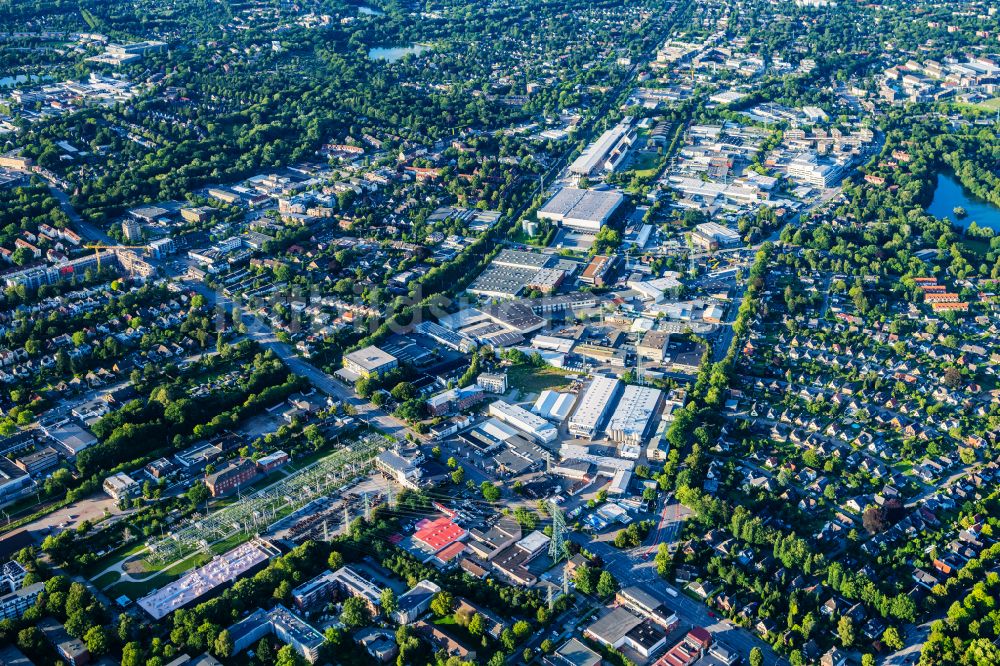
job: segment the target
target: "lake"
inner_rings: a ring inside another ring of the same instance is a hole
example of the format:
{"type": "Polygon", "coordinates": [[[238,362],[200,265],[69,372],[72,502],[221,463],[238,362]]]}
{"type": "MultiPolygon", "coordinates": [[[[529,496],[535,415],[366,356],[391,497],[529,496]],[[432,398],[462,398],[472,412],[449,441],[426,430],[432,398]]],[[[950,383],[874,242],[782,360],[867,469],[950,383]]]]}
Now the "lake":
{"type": "Polygon", "coordinates": [[[368,53],[369,59],[386,61],[392,63],[400,60],[409,54],[418,55],[430,50],[430,47],[419,45],[402,47],[379,47],[371,48],[368,53]]]}
{"type": "Polygon", "coordinates": [[[937,184],[932,201],[928,207],[927,212],[937,217],[948,219],[954,224],[962,228],[967,228],[974,220],[979,227],[988,227],[1000,233],[1000,209],[987,202],[977,198],[964,189],[960,182],[952,174],[938,174],[937,184]],[[961,219],[957,218],[952,210],[956,207],[963,207],[968,214],[961,219]]]}
{"type": "Polygon", "coordinates": [[[0,77],[0,87],[9,87],[14,85],[28,82],[31,78],[27,75],[18,75],[12,76],[0,77]]]}

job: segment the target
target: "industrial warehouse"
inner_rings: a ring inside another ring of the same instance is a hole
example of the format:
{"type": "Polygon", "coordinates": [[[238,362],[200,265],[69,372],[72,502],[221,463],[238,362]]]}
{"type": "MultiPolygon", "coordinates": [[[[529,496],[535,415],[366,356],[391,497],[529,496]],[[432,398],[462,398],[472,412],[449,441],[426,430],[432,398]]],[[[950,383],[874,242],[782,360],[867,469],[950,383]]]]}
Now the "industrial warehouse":
{"type": "Polygon", "coordinates": [[[593,190],[565,187],[550,199],[538,212],[538,218],[552,221],[562,226],[584,233],[596,234],[611,218],[624,201],[624,194],[611,190],[593,190]]]}

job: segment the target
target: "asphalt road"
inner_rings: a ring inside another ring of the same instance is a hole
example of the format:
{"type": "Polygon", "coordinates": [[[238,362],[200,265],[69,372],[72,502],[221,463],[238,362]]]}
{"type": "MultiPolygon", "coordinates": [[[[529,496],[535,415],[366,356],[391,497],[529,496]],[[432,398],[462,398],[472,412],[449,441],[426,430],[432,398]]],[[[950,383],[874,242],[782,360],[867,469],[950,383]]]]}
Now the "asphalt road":
{"type": "Polygon", "coordinates": [[[103,244],[116,245],[117,243],[103,232],[104,231],[84,220],[78,213],[72,205],[67,194],[57,187],[50,185],[49,189],[54,198],[59,202],[60,207],[63,211],[70,219],[74,226],[78,231],[86,240],[98,242],[103,244]]]}
{"type": "Polygon", "coordinates": [[[904,647],[900,650],[885,657],[882,662],[883,666],[909,666],[918,662],[923,645],[926,641],[929,634],[932,621],[928,621],[920,625],[911,625],[905,628],[903,639],[904,647]]]}
{"type": "MultiPolygon", "coordinates": [[[[307,379],[321,392],[354,408],[356,418],[363,421],[390,436],[399,439],[405,439],[408,433],[418,440],[423,440],[424,436],[409,428],[406,423],[365,400],[358,398],[352,389],[298,355],[293,347],[278,340],[273,331],[259,318],[254,318],[253,322],[248,322],[248,337],[271,351],[286,364],[292,372],[307,379]]],[[[191,281],[184,283],[202,295],[213,308],[221,308],[230,311],[237,305],[200,282],[191,281]]]]}

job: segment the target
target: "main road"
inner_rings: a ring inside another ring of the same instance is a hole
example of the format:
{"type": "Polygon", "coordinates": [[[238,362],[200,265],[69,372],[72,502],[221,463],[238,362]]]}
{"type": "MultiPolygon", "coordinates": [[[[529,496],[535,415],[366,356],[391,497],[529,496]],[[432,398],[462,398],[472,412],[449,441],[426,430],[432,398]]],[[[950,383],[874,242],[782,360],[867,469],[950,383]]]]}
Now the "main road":
{"type": "MultiPolygon", "coordinates": [[[[424,437],[409,427],[406,423],[354,394],[353,389],[345,385],[326,372],[299,356],[293,347],[279,340],[273,331],[261,317],[253,316],[252,321],[244,321],[248,329],[247,337],[273,352],[292,372],[309,380],[319,391],[332,398],[345,404],[351,405],[355,412],[355,417],[388,435],[400,439],[406,439],[408,434],[420,441],[424,437]]],[[[199,281],[189,281],[184,284],[202,295],[211,307],[234,313],[237,309],[237,304],[199,281]]]]}

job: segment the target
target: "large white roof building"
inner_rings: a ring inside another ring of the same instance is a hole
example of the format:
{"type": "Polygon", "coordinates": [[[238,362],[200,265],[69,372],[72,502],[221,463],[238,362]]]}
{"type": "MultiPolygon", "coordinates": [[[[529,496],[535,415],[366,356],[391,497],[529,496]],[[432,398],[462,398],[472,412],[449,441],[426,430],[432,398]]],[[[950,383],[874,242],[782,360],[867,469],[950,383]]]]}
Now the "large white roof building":
{"type": "Polygon", "coordinates": [[[551,390],[545,390],[539,395],[530,412],[547,419],[560,423],[566,419],[572,409],[575,399],[575,395],[571,393],[562,393],[551,390]]]}
{"type": "Polygon", "coordinates": [[[570,419],[568,427],[570,432],[579,437],[593,438],[601,428],[608,415],[612,410],[617,400],[621,387],[621,382],[617,378],[602,376],[596,376],[591,383],[580,400],[576,411],[570,419]]]}
{"type": "Polygon", "coordinates": [[[609,190],[588,190],[570,187],[565,187],[552,197],[538,212],[538,218],[551,220],[563,226],[589,233],[596,233],[604,226],[624,200],[624,195],[620,192],[609,190]]]}
{"type": "Polygon", "coordinates": [[[553,441],[558,436],[558,431],[555,426],[539,416],[517,406],[499,400],[490,404],[488,412],[490,416],[494,417],[530,435],[539,442],[544,443],[553,441]]]}
{"type": "Polygon", "coordinates": [[[648,387],[629,385],[625,389],[615,411],[612,416],[607,429],[608,437],[614,441],[638,444],[646,437],[653,419],[662,403],[662,392],[658,389],[648,387]]]}

